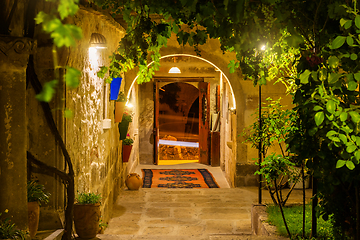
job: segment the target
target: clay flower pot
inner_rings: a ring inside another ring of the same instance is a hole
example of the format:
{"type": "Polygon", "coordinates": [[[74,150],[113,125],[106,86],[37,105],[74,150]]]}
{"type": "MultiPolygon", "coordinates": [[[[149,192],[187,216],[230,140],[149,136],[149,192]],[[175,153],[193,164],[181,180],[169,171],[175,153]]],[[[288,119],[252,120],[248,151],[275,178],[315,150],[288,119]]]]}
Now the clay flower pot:
{"type": "Polygon", "coordinates": [[[80,238],[87,239],[95,238],[97,233],[99,229],[99,221],[101,216],[100,211],[100,204],[98,203],[96,204],[75,204],[74,207],[74,220],[75,228],[76,232],[80,238]]]}
{"type": "Polygon", "coordinates": [[[123,145],[122,148],[122,158],[123,162],[128,162],[131,152],[133,146],[131,145],[123,145]]]}
{"type": "Polygon", "coordinates": [[[28,214],[29,230],[31,239],[34,238],[37,232],[38,228],[39,221],[40,207],[38,202],[36,201],[34,202],[28,202],[28,214]]]}
{"type": "Polygon", "coordinates": [[[138,190],[143,184],[142,178],[136,173],[130,173],[127,177],[125,181],[125,183],[129,190],[138,190]]]}

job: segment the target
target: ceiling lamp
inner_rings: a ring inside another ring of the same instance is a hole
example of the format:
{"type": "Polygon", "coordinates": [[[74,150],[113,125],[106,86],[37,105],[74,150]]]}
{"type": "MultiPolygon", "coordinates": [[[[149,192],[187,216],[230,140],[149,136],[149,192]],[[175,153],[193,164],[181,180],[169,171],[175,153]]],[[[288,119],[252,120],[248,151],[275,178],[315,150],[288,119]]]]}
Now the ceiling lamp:
{"type": "Polygon", "coordinates": [[[107,48],[106,39],[104,36],[98,33],[92,33],[91,36],[89,44],[90,46],[88,47],[93,48],[101,49],[106,48],[107,48]]]}
{"type": "Polygon", "coordinates": [[[168,73],[179,73],[177,74],[181,73],[180,69],[177,67],[172,67],[169,71],[168,73]]]}

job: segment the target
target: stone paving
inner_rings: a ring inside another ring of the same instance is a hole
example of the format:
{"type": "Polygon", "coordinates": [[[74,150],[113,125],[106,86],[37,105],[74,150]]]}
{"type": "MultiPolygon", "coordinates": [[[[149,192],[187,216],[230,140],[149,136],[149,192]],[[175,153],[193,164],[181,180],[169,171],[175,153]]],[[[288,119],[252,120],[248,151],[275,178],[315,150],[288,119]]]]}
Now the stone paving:
{"type": "MultiPolygon", "coordinates": [[[[252,236],[251,223],[251,205],[258,202],[258,191],[256,187],[247,187],[245,188],[209,189],[141,189],[137,191],[124,190],[120,193],[107,228],[103,234],[99,234],[97,237],[103,240],[127,239],[156,239],[183,240],[188,239],[201,240],[210,239],[214,240],[245,239],[279,239],[279,237],[252,236]]],[[[301,193],[298,189],[292,194],[288,202],[299,202],[301,198],[301,193]]],[[[266,191],[263,191],[263,195],[264,203],[270,203],[271,201],[266,191]]]]}

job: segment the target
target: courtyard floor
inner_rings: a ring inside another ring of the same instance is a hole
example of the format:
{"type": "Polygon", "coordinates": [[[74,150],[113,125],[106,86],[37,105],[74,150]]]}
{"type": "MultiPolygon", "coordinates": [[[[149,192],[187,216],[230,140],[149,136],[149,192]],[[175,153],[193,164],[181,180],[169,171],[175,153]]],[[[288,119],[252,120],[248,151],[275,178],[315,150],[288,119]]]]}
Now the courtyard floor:
{"type": "MultiPolygon", "coordinates": [[[[254,187],[232,188],[226,187],[226,180],[218,178],[222,176],[212,173],[220,185],[225,185],[217,189],[141,189],[137,191],[122,190],[118,198],[112,213],[112,218],[109,222],[108,226],[103,234],[96,236],[102,240],[127,239],[185,240],[189,239],[200,240],[210,239],[214,240],[221,239],[227,240],[232,239],[281,239],[277,236],[268,237],[262,236],[253,236],[251,228],[251,210],[252,204],[258,204],[258,188],[254,187]]],[[[301,194],[301,190],[294,190],[289,200],[289,203],[300,203],[302,198],[301,194]]],[[[272,203],[271,199],[267,190],[262,190],[263,203],[272,203]]],[[[308,189],[306,198],[310,199],[311,189],[308,189]]]]}

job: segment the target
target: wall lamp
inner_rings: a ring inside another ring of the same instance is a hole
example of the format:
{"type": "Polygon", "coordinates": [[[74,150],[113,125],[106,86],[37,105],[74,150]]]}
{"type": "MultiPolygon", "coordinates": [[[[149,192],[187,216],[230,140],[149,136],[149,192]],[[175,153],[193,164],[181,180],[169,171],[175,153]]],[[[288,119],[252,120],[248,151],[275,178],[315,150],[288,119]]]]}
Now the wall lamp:
{"type": "Polygon", "coordinates": [[[180,69],[177,67],[174,67],[170,68],[170,69],[168,73],[181,73],[180,69]]]}
{"type": "Polygon", "coordinates": [[[106,38],[101,34],[97,33],[92,33],[91,36],[89,44],[90,49],[91,48],[102,49],[107,48],[106,38]]]}

